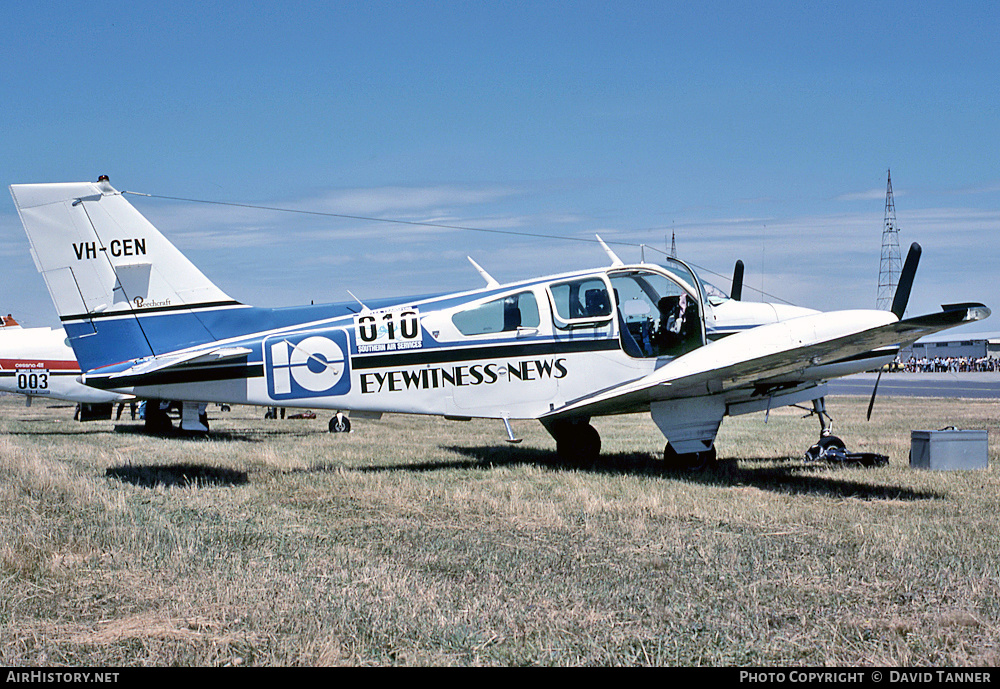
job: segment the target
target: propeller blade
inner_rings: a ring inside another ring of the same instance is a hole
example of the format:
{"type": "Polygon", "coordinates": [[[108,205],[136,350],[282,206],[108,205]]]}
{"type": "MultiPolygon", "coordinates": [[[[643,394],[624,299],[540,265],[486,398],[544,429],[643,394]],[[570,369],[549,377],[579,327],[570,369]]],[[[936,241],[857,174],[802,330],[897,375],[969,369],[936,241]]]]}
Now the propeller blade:
{"type": "Polygon", "coordinates": [[[744,265],[742,260],[737,260],[734,270],[731,293],[730,295],[733,300],[740,301],[742,296],[744,265]]]}
{"type": "Polygon", "coordinates": [[[882,371],[880,370],[877,377],[876,381],[870,401],[867,412],[867,418],[866,420],[870,421],[871,416],[876,395],[878,386],[880,379],[882,371]]]}
{"type": "Polygon", "coordinates": [[[906,260],[902,269],[891,309],[891,311],[901,320],[906,308],[920,256],[922,250],[919,244],[915,242],[911,244],[906,260]]]}

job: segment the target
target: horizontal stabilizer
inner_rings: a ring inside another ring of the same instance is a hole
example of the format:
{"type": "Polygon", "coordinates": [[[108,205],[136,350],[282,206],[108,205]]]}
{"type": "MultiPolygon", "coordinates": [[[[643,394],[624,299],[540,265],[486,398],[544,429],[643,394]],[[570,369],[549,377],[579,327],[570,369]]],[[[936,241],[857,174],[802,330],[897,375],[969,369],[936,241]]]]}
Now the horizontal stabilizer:
{"type": "MultiPolygon", "coordinates": [[[[106,377],[110,380],[148,374],[183,365],[194,365],[220,362],[225,360],[246,357],[252,353],[251,349],[240,347],[226,347],[205,351],[188,352],[180,354],[172,354],[148,359],[123,370],[112,373],[106,377]]],[[[93,373],[88,375],[91,379],[95,377],[93,373]]]]}

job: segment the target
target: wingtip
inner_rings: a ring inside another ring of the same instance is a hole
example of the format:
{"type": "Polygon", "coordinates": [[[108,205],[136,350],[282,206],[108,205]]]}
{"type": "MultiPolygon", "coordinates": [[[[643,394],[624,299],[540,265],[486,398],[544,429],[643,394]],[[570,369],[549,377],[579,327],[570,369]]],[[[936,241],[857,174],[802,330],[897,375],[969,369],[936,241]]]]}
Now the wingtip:
{"type": "Polygon", "coordinates": [[[967,303],[945,304],[941,306],[943,312],[965,311],[964,321],[977,321],[987,319],[991,314],[991,309],[980,303],[975,302],[971,303],[967,303]]]}
{"type": "Polygon", "coordinates": [[[984,305],[979,305],[970,309],[969,320],[977,321],[987,319],[991,314],[991,310],[984,305]]]}

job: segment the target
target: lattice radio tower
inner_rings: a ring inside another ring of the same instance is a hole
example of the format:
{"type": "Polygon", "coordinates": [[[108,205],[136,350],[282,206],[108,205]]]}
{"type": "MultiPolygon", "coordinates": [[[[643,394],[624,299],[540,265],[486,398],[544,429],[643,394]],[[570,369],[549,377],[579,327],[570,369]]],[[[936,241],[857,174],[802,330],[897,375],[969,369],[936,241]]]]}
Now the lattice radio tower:
{"type": "Polygon", "coordinates": [[[891,308],[897,285],[901,267],[898,236],[899,229],[896,222],[891,180],[891,169],[888,174],[884,221],[883,228],[878,293],[876,308],[880,310],[887,310],[891,308]]]}

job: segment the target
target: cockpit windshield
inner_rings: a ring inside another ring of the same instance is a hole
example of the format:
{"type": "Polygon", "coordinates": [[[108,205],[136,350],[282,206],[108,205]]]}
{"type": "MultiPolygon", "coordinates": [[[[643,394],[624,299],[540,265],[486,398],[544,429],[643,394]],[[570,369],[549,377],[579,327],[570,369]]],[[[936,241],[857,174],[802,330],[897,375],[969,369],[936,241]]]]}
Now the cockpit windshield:
{"type": "Polygon", "coordinates": [[[730,295],[724,290],[709,282],[702,280],[701,283],[703,291],[707,299],[711,300],[712,303],[719,303],[731,299],[730,295]]]}
{"type": "Polygon", "coordinates": [[[701,290],[703,300],[707,302],[711,299],[712,303],[717,303],[731,299],[729,293],[715,285],[703,279],[699,276],[695,276],[687,266],[675,259],[669,258],[667,264],[661,265],[661,267],[689,285],[698,285],[701,290]]]}

